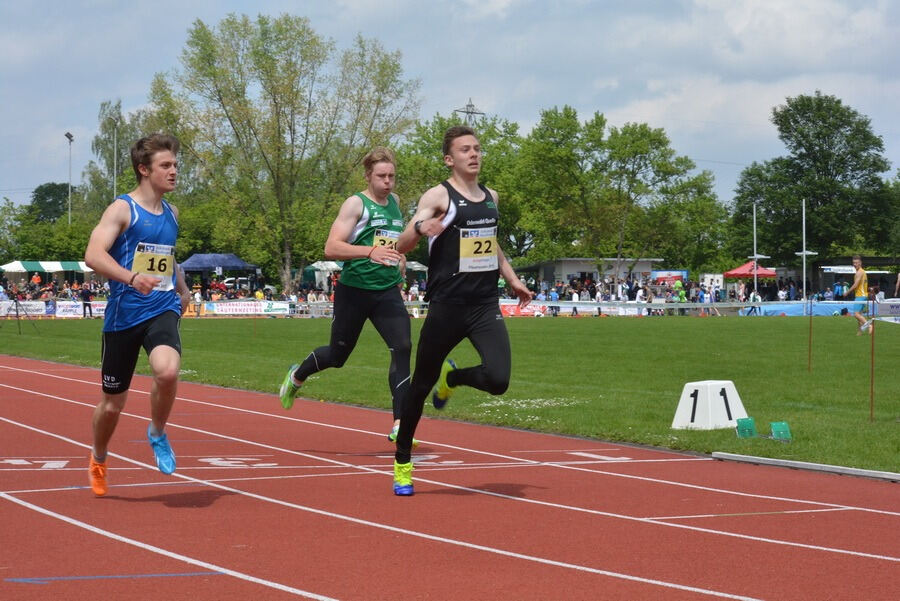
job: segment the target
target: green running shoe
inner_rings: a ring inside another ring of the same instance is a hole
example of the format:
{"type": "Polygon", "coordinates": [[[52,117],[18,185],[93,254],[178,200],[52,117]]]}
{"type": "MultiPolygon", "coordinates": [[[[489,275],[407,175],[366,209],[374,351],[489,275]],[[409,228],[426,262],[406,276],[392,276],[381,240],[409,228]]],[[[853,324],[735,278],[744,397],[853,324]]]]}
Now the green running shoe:
{"type": "Polygon", "coordinates": [[[299,364],[293,364],[288,371],[281,385],[279,393],[282,406],[285,410],[289,410],[293,406],[295,398],[300,387],[294,384],[292,378],[294,372],[299,368],[299,364]]]}
{"type": "MultiPolygon", "coordinates": [[[[399,430],[399,426],[393,426],[391,432],[387,436],[388,440],[393,443],[396,443],[399,430]]],[[[413,438],[412,444],[413,449],[419,445],[419,441],[413,438]]]]}
{"type": "Polygon", "coordinates": [[[452,371],[458,368],[452,359],[446,359],[442,365],[437,385],[432,396],[432,402],[435,409],[442,410],[448,401],[454,387],[450,387],[447,382],[447,375],[452,371]]]}
{"type": "Polygon", "coordinates": [[[410,496],[414,494],[414,490],[411,475],[413,470],[413,466],[412,462],[401,464],[394,461],[394,473],[393,488],[395,496],[410,496]]]}

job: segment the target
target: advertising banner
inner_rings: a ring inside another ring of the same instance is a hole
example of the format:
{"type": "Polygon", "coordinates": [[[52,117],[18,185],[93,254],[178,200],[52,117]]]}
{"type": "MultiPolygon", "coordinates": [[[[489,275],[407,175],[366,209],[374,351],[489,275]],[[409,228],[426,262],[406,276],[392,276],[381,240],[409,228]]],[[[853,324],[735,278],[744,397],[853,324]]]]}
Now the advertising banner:
{"type": "MultiPolygon", "coordinates": [[[[55,315],[58,318],[81,318],[83,314],[82,303],[74,301],[57,301],[55,315]]],[[[48,309],[50,304],[48,303],[48,309]]]]}
{"type": "MultiPolygon", "coordinates": [[[[36,317],[44,316],[46,309],[44,301],[18,301],[18,311],[21,317],[26,315],[36,317]]],[[[0,301],[0,317],[15,317],[17,309],[13,301],[0,301]]]]}
{"type": "Polygon", "coordinates": [[[258,313],[258,303],[254,301],[236,301],[234,302],[209,302],[205,304],[205,309],[207,314],[224,315],[253,315],[258,313]]]}

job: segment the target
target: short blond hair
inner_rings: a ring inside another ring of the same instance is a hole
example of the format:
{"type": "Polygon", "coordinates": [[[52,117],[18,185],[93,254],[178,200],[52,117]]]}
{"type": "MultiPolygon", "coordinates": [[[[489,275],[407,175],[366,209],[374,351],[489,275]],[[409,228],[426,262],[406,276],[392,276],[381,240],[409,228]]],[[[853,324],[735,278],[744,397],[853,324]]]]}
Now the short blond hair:
{"type": "Polygon", "coordinates": [[[363,159],[363,164],[366,176],[371,174],[375,164],[382,162],[388,162],[396,166],[395,156],[392,150],[386,147],[379,146],[367,153],[363,159]]]}

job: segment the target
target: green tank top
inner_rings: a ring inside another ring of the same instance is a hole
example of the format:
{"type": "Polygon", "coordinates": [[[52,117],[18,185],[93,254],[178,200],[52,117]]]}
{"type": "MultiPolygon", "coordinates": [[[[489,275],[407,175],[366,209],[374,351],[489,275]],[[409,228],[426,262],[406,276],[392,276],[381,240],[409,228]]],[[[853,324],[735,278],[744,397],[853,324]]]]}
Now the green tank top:
{"type": "MultiPolygon", "coordinates": [[[[363,202],[363,211],[347,242],[354,245],[366,246],[385,245],[394,247],[397,239],[404,227],[404,222],[398,205],[393,195],[388,195],[386,206],[381,206],[362,193],[356,194],[363,202]]],[[[368,258],[359,258],[344,262],[340,278],[342,284],[358,288],[373,290],[383,290],[398,284],[402,279],[398,266],[388,266],[373,262],[368,258]]]]}

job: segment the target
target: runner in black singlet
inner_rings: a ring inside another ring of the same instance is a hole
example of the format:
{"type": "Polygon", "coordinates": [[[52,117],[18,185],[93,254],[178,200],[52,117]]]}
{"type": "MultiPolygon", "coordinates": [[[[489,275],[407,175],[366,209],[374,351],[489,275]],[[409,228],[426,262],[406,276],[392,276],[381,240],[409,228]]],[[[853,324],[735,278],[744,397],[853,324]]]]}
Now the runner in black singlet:
{"type": "Polygon", "coordinates": [[[498,279],[502,275],[525,307],[531,299],[531,293],[515,274],[497,243],[498,195],[477,182],[483,152],[473,130],[467,127],[452,127],[445,133],[443,146],[444,162],[453,172],[447,180],[425,192],[419,202],[415,215],[397,241],[397,250],[406,252],[415,247],[421,236],[427,236],[430,256],[426,296],[430,306],[418,342],[415,371],[403,406],[394,465],[394,493],[403,496],[413,495],[411,451],[413,436],[423,410],[425,399],[437,383],[432,399],[435,408],[442,409],[455,386],[467,385],[494,394],[502,394],[508,387],[511,369],[509,339],[498,302],[498,279]],[[475,367],[459,368],[447,357],[451,350],[464,339],[469,339],[481,357],[482,363],[475,367]]]}

